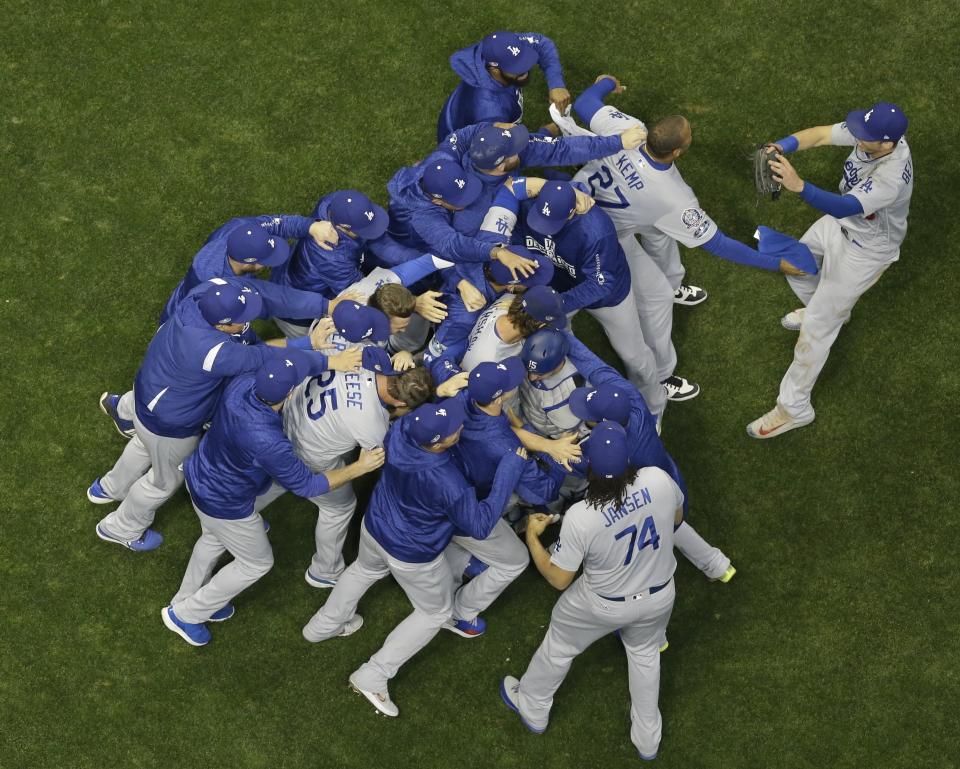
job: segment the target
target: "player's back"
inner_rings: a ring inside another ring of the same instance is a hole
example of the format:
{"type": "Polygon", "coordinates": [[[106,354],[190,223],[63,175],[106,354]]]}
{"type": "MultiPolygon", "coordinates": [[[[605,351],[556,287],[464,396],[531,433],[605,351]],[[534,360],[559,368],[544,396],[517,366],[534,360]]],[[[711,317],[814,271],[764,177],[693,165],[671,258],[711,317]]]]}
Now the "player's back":
{"type": "Polygon", "coordinates": [[[569,538],[572,546],[584,548],[583,569],[587,586],[599,595],[610,597],[626,597],[663,584],[671,578],[677,565],[673,552],[673,535],[676,510],[682,505],[683,496],[675,482],[659,468],[647,467],[639,470],[635,479],[626,490],[626,500],[622,506],[606,505],[599,508],[588,505],[586,500],[576,503],[566,514],[558,546],[558,552],[569,538]]]}
{"type": "Polygon", "coordinates": [[[515,296],[511,294],[502,297],[483,311],[476,323],[470,335],[466,351],[461,362],[461,370],[470,371],[481,362],[496,361],[518,354],[522,346],[522,339],[514,343],[507,343],[502,340],[496,330],[496,324],[500,317],[506,314],[515,296]]]}

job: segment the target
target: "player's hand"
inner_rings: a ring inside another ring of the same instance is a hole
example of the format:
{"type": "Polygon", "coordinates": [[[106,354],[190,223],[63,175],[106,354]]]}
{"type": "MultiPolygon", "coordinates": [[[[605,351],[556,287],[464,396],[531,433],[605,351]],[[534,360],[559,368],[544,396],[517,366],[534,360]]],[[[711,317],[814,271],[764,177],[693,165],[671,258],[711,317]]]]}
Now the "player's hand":
{"type": "Polygon", "coordinates": [[[383,465],[385,460],[385,450],[381,447],[376,447],[370,450],[362,449],[356,463],[359,469],[365,474],[377,469],[383,465]]]}
{"type": "Polygon", "coordinates": [[[595,205],[595,200],[589,195],[581,190],[575,189],[575,211],[578,216],[586,213],[595,205]]]}
{"type": "Polygon", "coordinates": [[[359,371],[362,359],[362,347],[356,346],[348,349],[336,355],[328,357],[328,370],[343,372],[359,371]]]}
{"type": "Polygon", "coordinates": [[[792,192],[797,193],[802,191],[804,183],[786,157],[779,152],[775,154],[775,159],[769,161],[769,165],[774,173],[774,180],[782,184],[782,186],[792,192]]]}
{"type": "Polygon", "coordinates": [[[571,103],[571,95],[568,89],[564,88],[554,88],[549,89],[548,96],[550,102],[555,105],[560,112],[563,113],[571,103]]]}
{"type": "Polygon", "coordinates": [[[785,259],[781,259],[779,269],[781,273],[790,276],[806,276],[807,274],[785,259]]]}
{"type": "Polygon", "coordinates": [[[554,522],[553,516],[541,513],[533,513],[527,516],[527,524],[526,533],[528,536],[539,537],[550,524],[554,522]]]}
{"type": "Polygon", "coordinates": [[[320,319],[314,324],[309,333],[312,349],[316,351],[329,346],[329,338],[335,331],[335,325],[331,318],[326,317],[320,319]]]}
{"type": "Polygon", "coordinates": [[[435,323],[441,323],[447,316],[447,306],[438,300],[442,296],[441,292],[435,291],[427,291],[417,297],[416,298],[415,312],[422,316],[425,320],[435,323]]]}
{"type": "Polygon", "coordinates": [[[457,289],[467,311],[474,312],[483,308],[486,304],[486,300],[484,296],[471,282],[466,279],[461,279],[457,285],[457,289]]]}
{"type": "Polygon", "coordinates": [[[621,137],[623,149],[629,150],[638,148],[647,138],[647,132],[645,126],[637,125],[629,128],[620,135],[621,137]]]}
{"type": "Polygon", "coordinates": [[[783,153],[783,147],[776,143],[768,143],[763,146],[767,149],[767,153],[772,155],[778,153],[783,153]]]}
{"type": "Polygon", "coordinates": [[[496,250],[494,257],[510,270],[513,279],[515,280],[532,275],[538,265],[536,261],[521,256],[510,251],[506,248],[500,248],[496,250]]]}
{"type": "Polygon", "coordinates": [[[469,376],[469,372],[460,372],[439,385],[436,389],[436,393],[437,397],[444,398],[452,397],[468,385],[469,376]]]}
{"type": "Polygon", "coordinates": [[[522,446],[518,446],[515,452],[518,457],[525,461],[529,459],[529,455],[526,449],[522,446]]]}
{"type": "Polygon", "coordinates": [[[560,129],[555,123],[551,122],[540,127],[540,131],[546,130],[551,136],[556,137],[560,137],[562,133],[560,129]]]}
{"type": "Polygon", "coordinates": [[[391,364],[395,370],[402,372],[414,368],[416,365],[412,354],[408,351],[398,351],[391,359],[391,364]]]}
{"type": "Polygon", "coordinates": [[[328,221],[316,221],[309,227],[309,233],[319,247],[325,250],[331,250],[339,243],[339,234],[333,224],[328,221]]]}
{"type": "Polygon", "coordinates": [[[332,316],[334,309],[342,302],[354,302],[360,304],[367,304],[367,298],[361,293],[357,291],[346,291],[329,302],[328,307],[328,315],[332,316]]]}
{"type": "Polygon", "coordinates": [[[612,75],[606,74],[601,74],[596,78],[594,82],[597,83],[604,79],[610,79],[614,81],[615,87],[612,93],[619,94],[624,92],[627,86],[622,85],[618,78],[612,75]]]}
{"type": "Polygon", "coordinates": [[[567,471],[571,471],[570,463],[580,459],[582,454],[582,450],[578,443],[579,438],[576,432],[567,432],[555,439],[548,441],[546,451],[554,461],[564,467],[567,471]]]}

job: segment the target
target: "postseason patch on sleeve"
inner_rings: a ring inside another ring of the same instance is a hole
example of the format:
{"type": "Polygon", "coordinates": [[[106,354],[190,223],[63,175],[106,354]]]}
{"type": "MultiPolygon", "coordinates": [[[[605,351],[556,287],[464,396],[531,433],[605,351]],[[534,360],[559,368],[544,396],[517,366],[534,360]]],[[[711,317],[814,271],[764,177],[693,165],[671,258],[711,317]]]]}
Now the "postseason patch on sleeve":
{"type": "Polygon", "coordinates": [[[702,209],[692,207],[684,209],[681,215],[681,220],[685,228],[692,232],[692,237],[696,238],[700,237],[709,229],[711,222],[702,209]]]}

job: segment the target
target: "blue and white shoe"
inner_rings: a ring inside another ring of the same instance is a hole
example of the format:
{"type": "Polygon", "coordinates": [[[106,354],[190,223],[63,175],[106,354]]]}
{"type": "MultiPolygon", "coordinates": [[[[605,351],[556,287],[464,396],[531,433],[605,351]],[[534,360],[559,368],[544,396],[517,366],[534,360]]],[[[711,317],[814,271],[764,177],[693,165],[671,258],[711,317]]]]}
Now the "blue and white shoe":
{"type": "Polygon", "coordinates": [[[443,627],[465,638],[474,638],[484,634],[486,627],[486,622],[482,617],[478,616],[471,622],[460,619],[452,618],[445,623],[443,627]]]}
{"type": "Polygon", "coordinates": [[[520,681],[512,676],[505,676],[500,683],[500,694],[503,701],[509,708],[519,716],[522,724],[530,731],[536,734],[543,734],[547,728],[536,728],[524,719],[519,709],[518,698],[520,681]]]}
{"type": "Polygon", "coordinates": [[[337,579],[329,579],[313,576],[309,569],[305,573],[305,580],[307,584],[315,588],[324,589],[329,589],[335,587],[337,583],[337,579]]]}
{"type": "Polygon", "coordinates": [[[168,606],[161,611],[163,623],[167,628],[181,637],[188,643],[193,646],[203,646],[210,642],[211,638],[211,633],[204,623],[186,623],[176,617],[172,607],[168,606]]]}
{"type": "Polygon", "coordinates": [[[478,576],[488,569],[488,565],[474,556],[471,556],[467,566],[463,573],[463,577],[472,579],[478,576]]]}
{"type": "Polygon", "coordinates": [[[117,409],[121,395],[105,392],[100,396],[99,403],[100,407],[104,414],[111,418],[117,431],[124,437],[128,439],[132,438],[135,434],[135,428],[133,420],[122,419],[119,415],[117,409]]]}
{"type": "Polygon", "coordinates": [[[95,504],[111,504],[119,501],[109,496],[102,487],[98,476],[86,491],[86,495],[89,501],[95,504]]]}
{"type": "Polygon", "coordinates": [[[230,619],[235,613],[235,608],[232,603],[228,603],[210,616],[208,621],[215,622],[221,622],[230,619]]]}
{"type": "Polygon", "coordinates": [[[129,541],[120,539],[108,533],[98,524],[96,527],[96,533],[99,538],[107,542],[116,543],[136,552],[145,552],[157,549],[163,543],[163,536],[158,532],[148,528],[143,533],[138,539],[129,541]]]}

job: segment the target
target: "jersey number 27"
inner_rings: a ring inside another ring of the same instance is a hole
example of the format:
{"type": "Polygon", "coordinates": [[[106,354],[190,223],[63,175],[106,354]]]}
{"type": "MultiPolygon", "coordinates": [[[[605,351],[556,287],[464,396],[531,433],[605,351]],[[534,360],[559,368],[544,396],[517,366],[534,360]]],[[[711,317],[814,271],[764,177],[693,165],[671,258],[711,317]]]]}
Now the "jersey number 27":
{"type": "Polygon", "coordinates": [[[591,196],[597,199],[597,187],[607,190],[612,187],[612,193],[616,195],[620,202],[618,203],[596,199],[599,206],[611,208],[628,208],[630,204],[618,187],[613,185],[613,181],[611,172],[607,166],[601,165],[598,171],[590,176],[587,181],[590,187],[591,196]]]}
{"type": "Polygon", "coordinates": [[[629,565],[633,556],[635,547],[639,551],[650,545],[655,550],[659,548],[660,538],[655,526],[653,516],[649,516],[643,522],[638,533],[637,525],[632,525],[624,529],[614,536],[616,540],[629,536],[629,543],[624,565],[629,565]]]}

